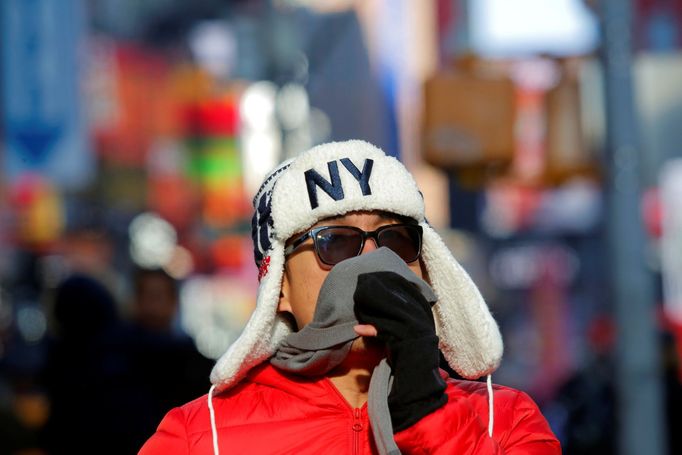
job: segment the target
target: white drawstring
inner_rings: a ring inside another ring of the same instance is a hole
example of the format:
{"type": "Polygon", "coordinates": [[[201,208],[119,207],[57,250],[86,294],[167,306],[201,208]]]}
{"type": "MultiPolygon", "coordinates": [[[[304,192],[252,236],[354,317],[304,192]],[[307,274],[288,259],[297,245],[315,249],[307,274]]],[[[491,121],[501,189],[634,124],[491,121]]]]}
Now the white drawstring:
{"type": "Polygon", "coordinates": [[[487,388],[488,394],[489,412],[488,433],[491,438],[493,434],[494,420],[494,411],[493,392],[491,375],[489,374],[487,377],[487,388]]]}
{"type": "Polygon", "coordinates": [[[213,444],[213,451],[214,455],[219,455],[218,436],[216,425],[214,409],[212,404],[213,392],[215,388],[215,385],[212,385],[209,390],[208,395],[208,405],[210,416],[211,427],[213,444]]]}

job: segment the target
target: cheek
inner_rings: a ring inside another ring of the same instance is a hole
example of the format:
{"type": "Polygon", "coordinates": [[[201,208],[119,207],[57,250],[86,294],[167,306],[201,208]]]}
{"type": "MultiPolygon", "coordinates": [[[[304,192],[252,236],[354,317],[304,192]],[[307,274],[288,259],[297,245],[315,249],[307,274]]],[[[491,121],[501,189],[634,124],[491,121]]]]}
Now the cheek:
{"type": "Polygon", "coordinates": [[[306,283],[304,281],[302,286],[297,286],[295,290],[291,293],[291,309],[299,329],[311,322],[313,318],[317,299],[317,293],[306,283]]]}
{"type": "Polygon", "coordinates": [[[291,285],[290,290],[290,304],[292,312],[299,328],[300,329],[312,321],[321,286],[329,271],[321,269],[316,262],[310,261],[298,261],[295,263],[290,264],[291,268],[289,276],[291,285]]]}
{"type": "Polygon", "coordinates": [[[428,282],[425,265],[424,267],[421,260],[418,260],[408,264],[409,268],[419,277],[423,279],[428,282]]]}

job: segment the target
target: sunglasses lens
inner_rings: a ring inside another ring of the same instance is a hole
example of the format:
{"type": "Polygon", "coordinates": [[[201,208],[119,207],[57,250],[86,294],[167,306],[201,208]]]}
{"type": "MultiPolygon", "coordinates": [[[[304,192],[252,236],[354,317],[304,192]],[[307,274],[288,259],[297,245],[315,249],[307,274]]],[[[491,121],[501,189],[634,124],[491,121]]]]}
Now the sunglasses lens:
{"type": "Polygon", "coordinates": [[[390,226],[383,229],[378,233],[378,240],[379,246],[387,247],[400,256],[405,262],[409,263],[418,259],[420,255],[422,231],[420,226],[414,225],[401,225],[399,226],[390,226]]]}
{"type": "Polygon", "coordinates": [[[346,259],[359,255],[362,247],[362,237],[361,233],[353,229],[346,227],[329,227],[318,232],[315,238],[316,247],[320,260],[329,265],[334,265],[346,259]]]}

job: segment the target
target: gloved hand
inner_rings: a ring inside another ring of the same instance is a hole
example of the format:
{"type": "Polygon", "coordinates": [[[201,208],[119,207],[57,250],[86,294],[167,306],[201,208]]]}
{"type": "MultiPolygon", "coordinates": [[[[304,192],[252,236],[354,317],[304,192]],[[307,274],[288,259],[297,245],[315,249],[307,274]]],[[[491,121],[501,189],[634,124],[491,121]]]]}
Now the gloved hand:
{"type": "Polygon", "coordinates": [[[378,332],[377,338],[385,342],[389,353],[388,359],[393,375],[393,386],[388,398],[388,403],[394,432],[398,432],[412,425],[447,402],[447,396],[444,392],[446,385],[439,373],[439,362],[438,339],[435,333],[435,327],[431,306],[416,285],[394,272],[374,272],[359,275],[356,290],[354,294],[355,312],[359,323],[374,325],[378,332]]]}

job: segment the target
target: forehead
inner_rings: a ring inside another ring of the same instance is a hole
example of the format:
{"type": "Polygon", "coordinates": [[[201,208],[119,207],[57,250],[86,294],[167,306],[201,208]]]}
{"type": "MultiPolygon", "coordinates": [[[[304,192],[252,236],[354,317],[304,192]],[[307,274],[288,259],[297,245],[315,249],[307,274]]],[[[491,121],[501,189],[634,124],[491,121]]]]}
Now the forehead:
{"type": "Polygon", "coordinates": [[[415,221],[410,218],[384,211],[374,210],[372,211],[354,211],[341,215],[325,218],[315,223],[314,227],[332,224],[334,225],[347,224],[352,225],[356,223],[371,223],[373,222],[378,224],[397,223],[415,223],[415,221]]]}

